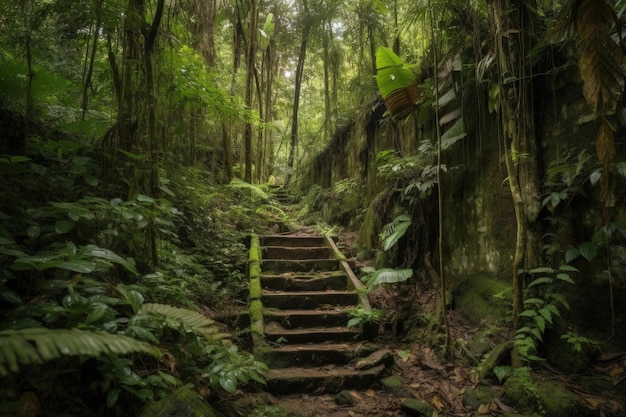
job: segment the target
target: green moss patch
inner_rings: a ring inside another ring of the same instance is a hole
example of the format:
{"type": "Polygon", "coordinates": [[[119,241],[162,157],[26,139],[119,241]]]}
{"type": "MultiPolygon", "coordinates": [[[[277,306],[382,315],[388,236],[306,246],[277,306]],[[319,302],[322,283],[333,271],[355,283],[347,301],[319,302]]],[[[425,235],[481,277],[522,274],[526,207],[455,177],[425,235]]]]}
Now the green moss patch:
{"type": "Polygon", "coordinates": [[[484,274],[455,277],[452,284],[454,309],[467,318],[476,323],[486,320],[496,323],[502,324],[507,321],[511,316],[513,290],[511,285],[495,279],[491,276],[484,274]]]}

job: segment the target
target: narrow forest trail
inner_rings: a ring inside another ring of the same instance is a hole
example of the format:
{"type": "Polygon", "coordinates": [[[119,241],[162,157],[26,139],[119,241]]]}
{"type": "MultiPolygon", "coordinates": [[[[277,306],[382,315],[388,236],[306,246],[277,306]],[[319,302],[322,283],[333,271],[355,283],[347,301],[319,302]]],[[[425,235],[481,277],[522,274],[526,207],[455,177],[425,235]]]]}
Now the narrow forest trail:
{"type": "MultiPolygon", "coordinates": [[[[354,259],[348,259],[337,247],[335,239],[315,233],[310,227],[288,233],[253,237],[250,250],[250,314],[255,356],[269,365],[266,393],[250,394],[238,401],[242,404],[266,404],[275,411],[263,415],[303,417],[392,416],[422,415],[403,409],[408,406],[407,399],[420,399],[421,404],[448,416],[470,416],[473,412],[462,405],[462,387],[472,384],[471,367],[459,364],[441,365],[433,348],[413,343],[409,345],[390,339],[389,335],[378,335],[375,328],[347,327],[350,316],[349,311],[357,306],[370,308],[367,296],[354,272],[354,259]]],[[[293,208],[287,195],[278,193],[278,204],[287,212],[293,208]]],[[[433,300],[427,293],[421,303],[428,304],[433,300]]]]}
{"type": "MultiPolygon", "coordinates": [[[[251,300],[259,299],[262,309],[262,317],[258,316],[259,328],[263,327],[263,336],[255,340],[255,354],[260,357],[269,365],[268,388],[271,393],[277,394],[338,392],[344,389],[366,389],[374,385],[393,361],[391,351],[379,348],[369,341],[362,328],[346,326],[350,318],[349,311],[360,304],[358,289],[360,285],[347,261],[343,260],[333,240],[327,236],[274,235],[259,237],[259,248],[251,247],[251,251],[260,250],[260,277],[251,276],[251,300]],[[260,293],[255,289],[260,285],[260,293]],[[258,279],[259,285],[253,282],[258,279]]],[[[259,312],[253,311],[252,318],[259,312]]]]}

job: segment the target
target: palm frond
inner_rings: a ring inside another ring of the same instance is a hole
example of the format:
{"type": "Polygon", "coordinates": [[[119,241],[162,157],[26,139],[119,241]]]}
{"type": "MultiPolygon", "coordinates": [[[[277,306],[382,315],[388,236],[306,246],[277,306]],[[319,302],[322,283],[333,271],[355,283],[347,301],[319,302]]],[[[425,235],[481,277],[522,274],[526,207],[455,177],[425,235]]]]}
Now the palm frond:
{"type": "Polygon", "coordinates": [[[96,357],[105,354],[116,354],[121,355],[138,352],[152,355],[156,357],[161,356],[158,348],[148,343],[136,340],[126,336],[101,332],[94,332],[77,329],[63,329],[29,328],[18,330],[6,330],[0,331],[0,376],[4,377],[11,372],[18,372],[20,365],[29,365],[42,363],[65,356],[83,355],[92,357],[96,357]]]}
{"type": "Polygon", "coordinates": [[[147,303],[142,305],[141,312],[149,314],[155,314],[178,320],[192,331],[204,337],[208,340],[212,342],[220,340],[229,337],[230,335],[220,331],[214,321],[195,311],[163,304],[153,303],[147,303]]]}

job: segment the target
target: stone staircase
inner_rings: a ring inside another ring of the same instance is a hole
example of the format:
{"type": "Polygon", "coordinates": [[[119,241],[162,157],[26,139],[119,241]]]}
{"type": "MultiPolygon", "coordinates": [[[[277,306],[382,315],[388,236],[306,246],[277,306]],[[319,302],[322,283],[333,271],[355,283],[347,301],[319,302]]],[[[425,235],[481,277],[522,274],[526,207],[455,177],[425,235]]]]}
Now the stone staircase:
{"type": "Polygon", "coordinates": [[[350,264],[340,252],[332,238],[320,236],[304,236],[277,235],[273,236],[252,236],[249,261],[250,283],[250,322],[255,356],[269,365],[270,369],[267,379],[268,390],[276,395],[300,392],[337,392],[344,389],[366,389],[377,382],[393,360],[392,356],[368,340],[375,335],[366,328],[348,328],[349,310],[359,305],[369,309],[367,298],[359,289],[362,285],[354,274],[350,264]]]}

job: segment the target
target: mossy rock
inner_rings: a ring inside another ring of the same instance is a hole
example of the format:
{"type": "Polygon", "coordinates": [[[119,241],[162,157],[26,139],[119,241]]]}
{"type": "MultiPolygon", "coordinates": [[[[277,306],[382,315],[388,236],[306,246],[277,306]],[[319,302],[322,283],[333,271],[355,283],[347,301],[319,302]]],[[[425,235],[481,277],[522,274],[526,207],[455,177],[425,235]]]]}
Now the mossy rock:
{"type": "Polygon", "coordinates": [[[558,381],[550,380],[536,381],[530,376],[511,375],[505,383],[505,390],[504,399],[505,403],[514,407],[520,412],[529,414],[534,413],[538,413],[545,416],[554,417],[568,417],[572,416],[583,417],[591,417],[595,415],[592,411],[582,405],[577,394],[569,390],[558,381]]]}
{"type": "Polygon", "coordinates": [[[386,391],[391,393],[399,397],[410,397],[411,394],[405,386],[402,380],[399,376],[393,375],[383,379],[381,382],[385,390],[386,391]]]}
{"type": "Polygon", "coordinates": [[[582,373],[591,366],[591,360],[585,349],[578,351],[574,349],[573,345],[567,342],[567,340],[561,338],[562,332],[558,327],[547,330],[544,336],[545,346],[545,355],[550,364],[565,374],[577,374],[582,373]]]}
{"type": "Polygon", "coordinates": [[[166,397],[158,401],[147,404],[137,417],[217,417],[213,409],[203,400],[199,396],[199,395],[186,386],[177,389],[166,397]]]}
{"type": "Polygon", "coordinates": [[[481,383],[488,383],[493,380],[495,376],[494,372],[494,368],[498,366],[507,365],[511,364],[511,352],[513,348],[513,341],[508,341],[498,345],[489,353],[487,355],[479,368],[479,379],[481,383]]]}
{"type": "Polygon", "coordinates": [[[435,412],[435,408],[430,404],[420,400],[412,398],[407,398],[402,401],[401,406],[402,411],[411,416],[420,417],[432,417],[435,412]]]}
{"type": "Polygon", "coordinates": [[[515,407],[520,413],[532,413],[537,410],[539,405],[534,387],[535,387],[535,382],[530,375],[517,375],[513,374],[508,377],[504,384],[505,391],[503,399],[506,404],[515,407]]]}
{"type": "Polygon", "coordinates": [[[593,416],[589,410],[580,405],[578,395],[569,390],[557,381],[544,380],[537,384],[537,394],[545,414],[552,417],[568,417],[573,416],[582,417],[593,416]]]}
{"type": "Polygon", "coordinates": [[[486,320],[503,325],[511,315],[512,297],[513,292],[511,285],[484,274],[455,277],[451,286],[453,298],[453,306],[459,313],[476,324],[486,320]]]}
{"type": "Polygon", "coordinates": [[[476,409],[482,404],[487,404],[492,402],[496,398],[500,395],[500,392],[490,388],[490,386],[480,385],[475,388],[470,386],[463,388],[463,404],[468,407],[476,409]]]}

